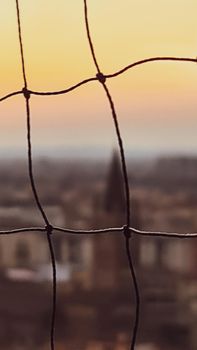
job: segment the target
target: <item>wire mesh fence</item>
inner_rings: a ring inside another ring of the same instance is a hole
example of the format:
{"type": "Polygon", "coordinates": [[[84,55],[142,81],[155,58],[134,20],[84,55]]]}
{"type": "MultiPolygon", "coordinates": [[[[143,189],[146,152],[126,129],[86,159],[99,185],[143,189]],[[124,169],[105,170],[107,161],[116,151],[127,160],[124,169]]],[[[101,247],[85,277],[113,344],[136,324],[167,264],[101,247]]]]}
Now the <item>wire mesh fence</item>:
{"type": "Polygon", "coordinates": [[[136,249],[132,245],[132,236],[136,236],[156,237],[169,238],[186,239],[197,238],[197,233],[187,233],[150,231],[145,231],[132,227],[132,222],[130,222],[131,205],[127,167],[125,156],[124,145],[120,130],[115,104],[111,93],[107,84],[107,80],[114,78],[137,66],[156,61],[172,61],[193,63],[197,63],[197,58],[181,57],[153,57],[134,62],[118,71],[111,74],[104,74],[97,59],[94,46],[91,35],[88,14],[88,5],[87,0],[84,0],[84,19],[87,37],[91,55],[96,69],[96,77],[91,77],[63,90],[46,92],[42,91],[34,91],[29,88],[25,65],[25,61],[23,43],[23,35],[21,25],[21,16],[19,4],[19,0],[16,0],[16,14],[18,29],[18,35],[20,50],[21,64],[23,76],[23,87],[21,90],[12,92],[0,98],[0,103],[16,95],[23,95],[25,104],[26,114],[27,142],[27,151],[29,179],[35,203],[43,219],[43,227],[29,227],[0,231],[0,235],[7,235],[26,232],[40,232],[45,233],[50,253],[53,274],[52,293],[52,304],[50,334],[50,346],[51,350],[55,350],[55,323],[57,292],[56,269],[56,263],[53,245],[53,233],[58,232],[67,234],[82,235],[86,234],[93,235],[113,233],[118,235],[122,234],[125,240],[125,246],[128,263],[135,293],[135,315],[132,325],[130,349],[135,350],[139,322],[140,300],[140,290],[137,277],[133,263],[132,249],[136,249]],[[125,224],[121,227],[116,227],[99,229],[85,230],[76,230],[60,227],[53,225],[47,215],[41,202],[34,178],[32,154],[31,129],[31,106],[30,99],[32,95],[48,96],[66,94],[92,81],[98,81],[105,94],[110,108],[118,145],[123,177],[125,197],[125,224]]]}

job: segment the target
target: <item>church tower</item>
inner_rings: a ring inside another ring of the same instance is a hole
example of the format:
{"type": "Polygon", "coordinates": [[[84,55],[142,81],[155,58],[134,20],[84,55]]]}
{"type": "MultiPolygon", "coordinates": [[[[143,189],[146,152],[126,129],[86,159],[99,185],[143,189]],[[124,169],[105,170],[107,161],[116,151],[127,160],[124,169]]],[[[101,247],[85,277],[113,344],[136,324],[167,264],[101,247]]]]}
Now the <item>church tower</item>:
{"type": "MultiPolygon", "coordinates": [[[[96,236],[93,241],[93,264],[92,269],[93,283],[94,287],[104,289],[109,288],[113,288],[121,283],[122,287],[124,284],[124,280],[128,266],[125,254],[125,244],[122,232],[118,233],[114,233],[96,236]]],[[[124,185],[121,165],[118,154],[114,150],[112,156],[106,181],[105,193],[103,195],[103,201],[101,201],[101,208],[95,208],[96,215],[94,219],[94,226],[103,228],[106,227],[120,227],[124,225],[126,216],[125,213],[125,198],[124,185]]],[[[125,280],[128,280],[127,275],[125,280]]]]}
{"type": "Polygon", "coordinates": [[[125,211],[125,197],[123,179],[122,171],[120,162],[119,157],[116,151],[113,152],[113,153],[111,162],[108,175],[107,178],[106,191],[104,197],[104,211],[109,215],[113,215],[114,220],[115,218],[115,214],[117,214],[116,217],[117,221],[120,221],[120,225],[123,224],[123,219],[125,211]]]}

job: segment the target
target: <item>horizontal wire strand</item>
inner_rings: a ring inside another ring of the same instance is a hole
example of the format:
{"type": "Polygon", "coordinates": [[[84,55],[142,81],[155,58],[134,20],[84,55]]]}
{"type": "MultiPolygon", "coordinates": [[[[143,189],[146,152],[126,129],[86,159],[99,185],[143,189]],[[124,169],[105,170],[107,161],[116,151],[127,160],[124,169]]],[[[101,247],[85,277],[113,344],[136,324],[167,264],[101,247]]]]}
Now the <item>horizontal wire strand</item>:
{"type": "Polygon", "coordinates": [[[0,98],[0,102],[1,102],[10,98],[11,97],[21,94],[23,94],[22,90],[18,91],[16,91],[8,94],[0,98]]]}
{"type": "MultiPolygon", "coordinates": [[[[134,62],[118,71],[111,74],[103,74],[103,76],[107,79],[115,78],[116,77],[133,68],[139,65],[143,65],[150,62],[159,61],[175,61],[186,62],[197,63],[197,58],[177,57],[169,56],[164,56],[162,57],[153,57],[134,62]]],[[[81,86],[93,81],[99,81],[98,77],[92,77],[84,80],[67,88],[62,90],[52,91],[39,91],[28,89],[28,92],[33,95],[43,96],[47,96],[56,95],[66,94],[76,89],[81,86]]],[[[11,97],[19,94],[23,94],[22,90],[18,91],[16,91],[4,96],[0,98],[0,102],[1,102],[11,97]]]]}
{"type": "Polygon", "coordinates": [[[77,230],[73,229],[65,228],[54,226],[54,230],[57,231],[66,233],[70,234],[85,235],[105,234],[108,233],[119,233],[123,231],[123,227],[117,228],[118,227],[112,228],[95,229],[87,230],[77,230]]]}
{"type": "Polygon", "coordinates": [[[27,228],[20,228],[16,229],[4,230],[0,230],[0,235],[8,235],[20,233],[28,232],[32,233],[30,232],[45,232],[46,230],[45,228],[37,227],[29,227],[27,228]]]}
{"type": "Polygon", "coordinates": [[[150,231],[140,230],[131,227],[130,230],[133,233],[137,235],[151,237],[172,238],[189,239],[193,238],[197,238],[197,233],[193,232],[195,233],[182,233],[174,232],[156,231],[150,231]]]}
{"type": "Polygon", "coordinates": [[[128,70],[137,66],[156,61],[175,61],[188,62],[197,63],[197,58],[180,57],[166,56],[163,56],[159,57],[154,57],[148,58],[134,62],[120,70],[116,72],[111,74],[105,75],[106,78],[112,78],[117,77],[117,76],[122,74],[128,70]]]}
{"type": "MultiPolygon", "coordinates": [[[[164,238],[190,239],[197,238],[197,233],[193,232],[181,233],[175,232],[155,231],[151,231],[139,230],[135,228],[131,227],[129,229],[131,233],[136,234],[134,235],[138,236],[152,237],[159,238],[157,237],[164,238]]],[[[115,227],[99,229],[82,230],[60,227],[51,225],[54,233],[55,231],[64,233],[78,235],[88,235],[105,234],[109,233],[118,234],[124,230],[125,228],[124,226],[120,227],[115,227]]],[[[30,232],[46,232],[46,227],[28,227],[24,228],[20,228],[7,230],[0,230],[0,235],[6,235],[19,233],[30,232]]]]}
{"type": "Polygon", "coordinates": [[[34,95],[45,96],[57,95],[66,94],[76,89],[81,86],[93,81],[97,81],[98,79],[95,77],[91,77],[93,78],[89,78],[82,81],[66,89],[61,90],[57,91],[45,92],[41,92],[30,90],[29,91],[30,93],[34,95]]]}

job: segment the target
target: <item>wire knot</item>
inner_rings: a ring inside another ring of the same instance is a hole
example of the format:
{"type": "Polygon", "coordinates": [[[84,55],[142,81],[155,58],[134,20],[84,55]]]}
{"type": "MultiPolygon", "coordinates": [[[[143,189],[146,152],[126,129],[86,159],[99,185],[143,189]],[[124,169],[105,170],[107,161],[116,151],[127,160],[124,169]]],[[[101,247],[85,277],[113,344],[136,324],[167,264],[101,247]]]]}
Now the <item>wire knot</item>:
{"type": "Polygon", "coordinates": [[[100,72],[96,74],[96,76],[100,83],[104,84],[106,80],[106,77],[100,72]]]}
{"type": "Polygon", "coordinates": [[[125,238],[129,238],[128,239],[132,236],[131,235],[130,229],[128,225],[124,225],[123,228],[123,232],[125,236],[125,238]]]}
{"type": "Polygon", "coordinates": [[[48,223],[45,227],[46,230],[48,234],[52,234],[53,232],[53,226],[49,224],[48,223]]]}
{"type": "Polygon", "coordinates": [[[25,98],[25,99],[29,100],[31,95],[30,91],[25,87],[22,89],[23,94],[25,98]]]}

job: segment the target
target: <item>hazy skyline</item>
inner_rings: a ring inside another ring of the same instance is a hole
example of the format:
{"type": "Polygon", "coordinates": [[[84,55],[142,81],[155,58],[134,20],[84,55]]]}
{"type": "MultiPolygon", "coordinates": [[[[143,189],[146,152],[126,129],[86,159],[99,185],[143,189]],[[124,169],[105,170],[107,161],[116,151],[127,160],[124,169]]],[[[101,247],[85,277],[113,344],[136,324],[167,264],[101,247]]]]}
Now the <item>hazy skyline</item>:
{"type": "MultiPolygon", "coordinates": [[[[196,136],[197,122],[196,90],[197,86],[197,66],[193,63],[183,63],[157,62],[134,68],[121,76],[107,81],[115,102],[127,152],[135,152],[196,152],[197,148],[196,136]]],[[[118,70],[136,60],[154,56],[173,56],[196,57],[197,53],[197,4],[196,0],[182,1],[153,1],[149,0],[116,2],[100,0],[101,1],[89,1],[89,11],[90,27],[98,60],[103,72],[108,74],[118,70]]],[[[24,50],[29,88],[40,91],[61,90],[84,79],[95,75],[95,69],[90,54],[86,37],[83,10],[83,1],[66,2],[62,0],[28,2],[20,0],[24,45],[24,50]]],[[[110,110],[103,91],[97,82],[92,82],[65,96],[47,97],[31,96],[32,116],[32,136],[36,151],[40,149],[68,147],[85,148],[90,147],[111,149],[116,142],[110,110]]],[[[0,67],[0,97],[23,86],[21,68],[15,5],[14,1],[0,3],[1,50],[0,67]]],[[[0,104],[1,126],[0,146],[4,149],[26,148],[25,111],[23,97],[17,96],[0,104]]]]}

